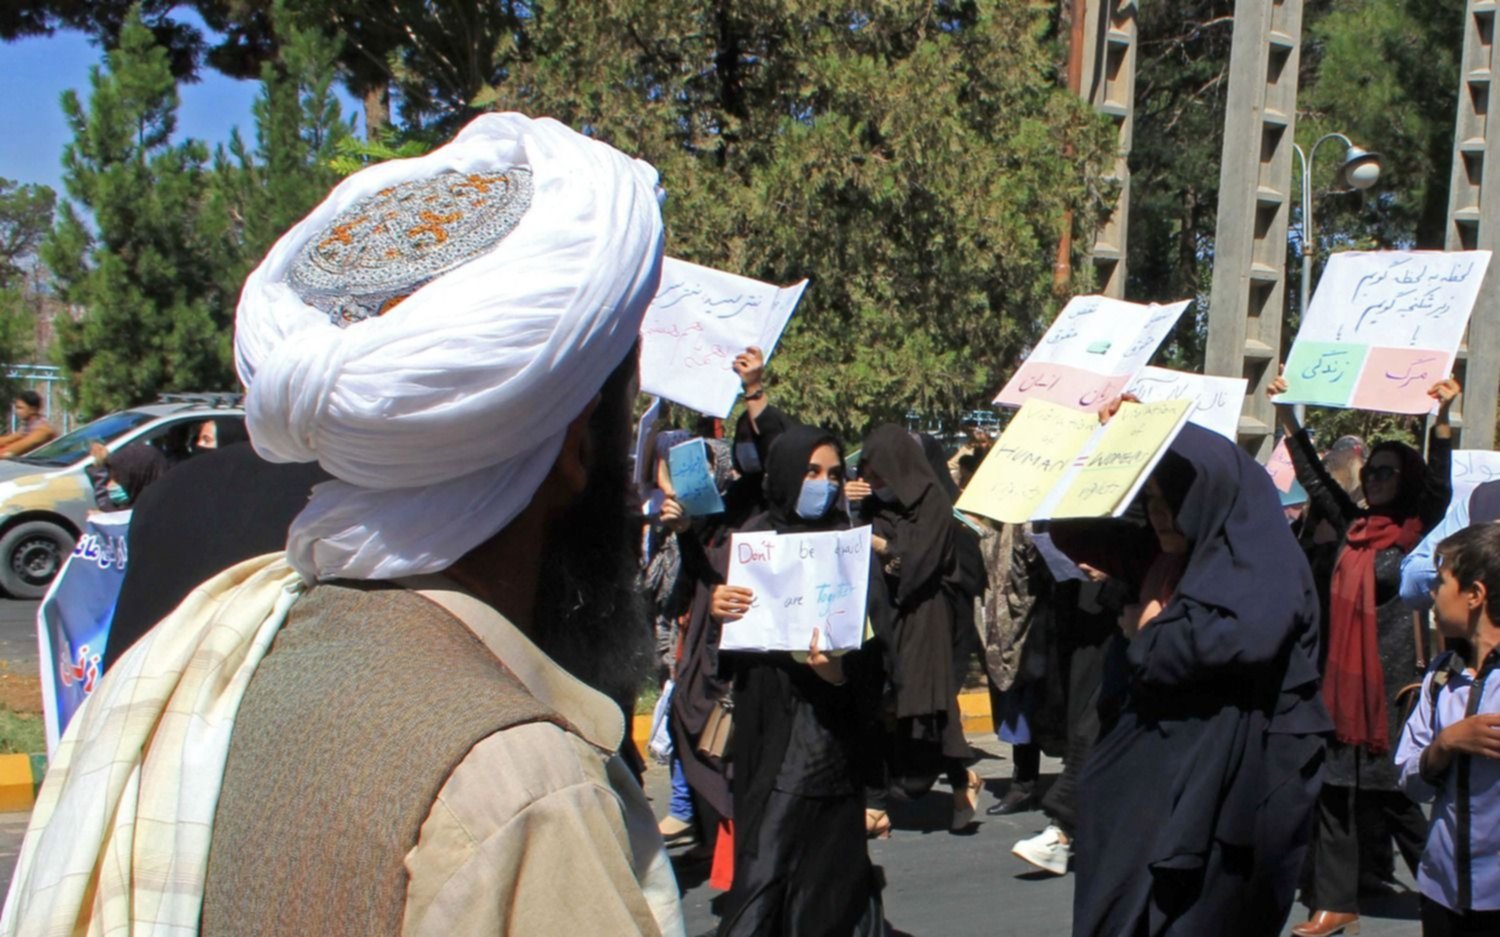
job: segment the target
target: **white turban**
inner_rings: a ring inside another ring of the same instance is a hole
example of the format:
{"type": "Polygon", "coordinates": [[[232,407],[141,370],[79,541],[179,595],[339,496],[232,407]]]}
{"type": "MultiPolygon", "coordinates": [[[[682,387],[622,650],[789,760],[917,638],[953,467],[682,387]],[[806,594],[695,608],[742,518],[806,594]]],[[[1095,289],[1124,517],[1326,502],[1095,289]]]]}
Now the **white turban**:
{"type": "Polygon", "coordinates": [[[528,504],[557,458],[565,431],[635,344],[644,311],[657,290],[664,243],[655,169],[553,121],[510,113],[479,116],[447,145],[426,156],[374,165],[345,180],[308,216],[280,239],[246,283],[238,305],[235,347],[238,371],[247,388],[248,429],[257,452],[273,462],[318,462],[337,480],[319,485],[289,531],[288,560],[307,578],[385,579],[442,570],[505,527],[528,504]],[[506,174],[523,181],[530,170],[530,205],[502,238],[456,265],[412,282],[421,287],[382,314],[341,326],[328,311],[305,302],[289,279],[310,239],[327,243],[336,217],[366,200],[442,173],[506,174]]]}

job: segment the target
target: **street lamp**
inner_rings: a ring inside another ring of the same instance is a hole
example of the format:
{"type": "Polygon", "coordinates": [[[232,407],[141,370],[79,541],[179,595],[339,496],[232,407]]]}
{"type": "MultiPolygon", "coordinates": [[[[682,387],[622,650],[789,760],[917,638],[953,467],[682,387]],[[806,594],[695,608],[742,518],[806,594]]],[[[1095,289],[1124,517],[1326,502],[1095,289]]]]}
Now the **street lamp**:
{"type": "MultiPolygon", "coordinates": [[[[1346,147],[1345,157],[1338,174],[1339,181],[1346,190],[1366,190],[1378,180],[1380,172],[1380,156],[1357,146],[1344,134],[1335,132],[1326,134],[1314,142],[1306,154],[1299,145],[1294,144],[1294,150],[1300,162],[1301,172],[1302,240],[1302,258],[1300,304],[1300,314],[1305,322],[1311,296],[1311,275],[1314,245],[1311,179],[1310,175],[1312,163],[1318,149],[1324,143],[1333,139],[1341,141],[1346,147]]],[[[1305,421],[1305,405],[1299,404],[1295,407],[1299,422],[1305,421]]]]}
{"type": "Polygon", "coordinates": [[[1337,139],[1346,146],[1345,158],[1339,172],[1338,179],[1345,189],[1362,190],[1368,189],[1378,180],[1380,172],[1380,159],[1378,154],[1364,150],[1353,143],[1343,133],[1329,133],[1319,138],[1305,155],[1301,147],[1294,144],[1294,151],[1300,160],[1302,196],[1302,258],[1300,311],[1305,320],[1310,301],[1311,285],[1311,268],[1314,246],[1311,179],[1310,175],[1312,162],[1319,147],[1328,140],[1337,139]]]}

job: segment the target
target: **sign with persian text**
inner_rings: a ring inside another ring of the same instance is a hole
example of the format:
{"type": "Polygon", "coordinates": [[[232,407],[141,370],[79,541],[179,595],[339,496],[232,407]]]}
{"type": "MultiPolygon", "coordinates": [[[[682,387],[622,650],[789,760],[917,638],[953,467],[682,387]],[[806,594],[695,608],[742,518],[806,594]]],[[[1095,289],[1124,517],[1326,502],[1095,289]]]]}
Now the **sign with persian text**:
{"type": "Polygon", "coordinates": [[[1035,398],[1078,410],[1095,411],[1119,394],[1151,358],[1191,302],[1186,300],[1166,305],[1132,303],[1093,295],[1072,298],[994,402],[1016,408],[1035,398]]]}
{"type": "Polygon", "coordinates": [[[639,361],[641,390],[720,419],[728,417],[741,391],[740,379],[731,366],[735,357],[751,346],[760,348],[767,363],[809,281],[805,280],[785,288],[671,258],[664,259],[659,289],[642,322],[639,361]]]}
{"type": "Polygon", "coordinates": [[[1194,402],[1187,421],[1217,433],[1232,441],[1237,441],[1239,421],[1248,383],[1246,379],[1204,375],[1150,366],[1146,366],[1125,388],[1125,393],[1131,394],[1144,404],[1165,400],[1187,399],[1194,402]]]}
{"type": "Polygon", "coordinates": [[[1406,251],[1350,252],[1334,254],[1328,262],[1283,370],[1289,388],[1276,401],[1408,414],[1428,414],[1436,405],[1427,390],[1449,376],[1490,260],[1490,251],[1406,251]]]}

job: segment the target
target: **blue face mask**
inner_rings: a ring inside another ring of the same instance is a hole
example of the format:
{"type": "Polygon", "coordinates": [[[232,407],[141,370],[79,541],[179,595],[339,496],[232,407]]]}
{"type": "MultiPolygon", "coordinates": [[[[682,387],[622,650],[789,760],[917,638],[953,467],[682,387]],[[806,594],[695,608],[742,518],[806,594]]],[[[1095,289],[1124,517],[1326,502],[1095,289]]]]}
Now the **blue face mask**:
{"type": "Polygon", "coordinates": [[[106,494],[111,503],[117,506],[124,506],[129,502],[130,498],[129,493],[116,483],[111,482],[106,485],[106,494]]]}
{"type": "Polygon", "coordinates": [[[826,479],[807,479],[803,481],[795,514],[806,520],[819,520],[826,514],[837,490],[837,486],[831,481],[826,479]]]}
{"type": "Polygon", "coordinates": [[[872,490],[872,495],[877,499],[887,504],[896,505],[896,498],[895,494],[891,488],[887,486],[883,486],[872,490]]]}

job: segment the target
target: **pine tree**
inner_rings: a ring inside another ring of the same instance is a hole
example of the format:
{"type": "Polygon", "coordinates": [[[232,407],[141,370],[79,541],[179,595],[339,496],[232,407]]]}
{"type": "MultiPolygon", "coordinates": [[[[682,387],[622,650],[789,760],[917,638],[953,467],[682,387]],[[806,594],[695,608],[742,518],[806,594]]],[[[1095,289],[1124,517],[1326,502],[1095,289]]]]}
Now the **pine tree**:
{"type": "Polygon", "coordinates": [[[215,390],[234,386],[230,352],[230,308],[210,262],[214,248],[199,225],[205,203],[207,150],[198,141],[172,142],[178,98],[168,57],[135,13],[121,30],[119,46],[108,53],[106,67],[91,70],[91,96],[87,108],[71,90],[63,96],[63,107],[74,136],[63,155],[68,196],[92,216],[91,226],[69,202],[42,250],[62,299],[87,310],[79,322],[64,321],[59,329],[60,353],[79,412],[87,416],[147,401],[162,391],[215,390]]]}
{"type": "Polygon", "coordinates": [[[303,27],[279,1],[273,11],[278,49],[276,58],[262,65],[261,90],[253,109],[256,125],[256,144],[252,150],[236,130],[227,146],[216,151],[209,223],[220,227],[223,252],[215,261],[228,291],[233,292],[276,240],[322,199],[340,176],[335,164],[351,135],[333,91],[337,46],[314,29],[303,27]]]}

